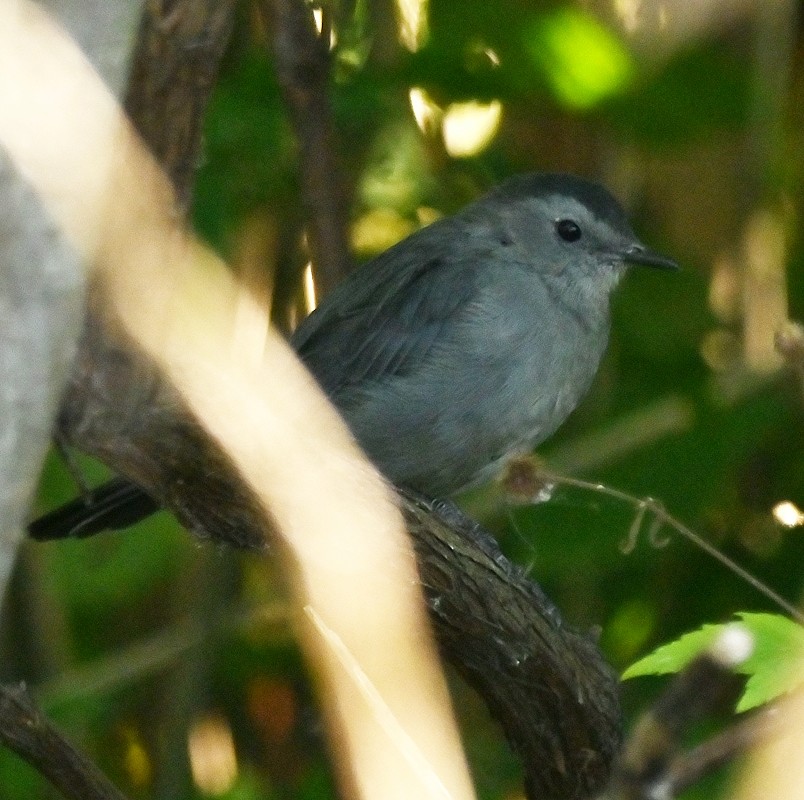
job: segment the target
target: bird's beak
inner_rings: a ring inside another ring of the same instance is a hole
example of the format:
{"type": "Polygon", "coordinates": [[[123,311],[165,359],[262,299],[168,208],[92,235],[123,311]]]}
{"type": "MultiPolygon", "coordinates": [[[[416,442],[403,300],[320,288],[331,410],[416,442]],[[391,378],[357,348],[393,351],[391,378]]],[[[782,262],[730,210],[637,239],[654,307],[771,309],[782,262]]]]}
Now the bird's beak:
{"type": "Polygon", "coordinates": [[[668,270],[678,270],[679,266],[677,262],[654,251],[640,244],[635,244],[630,246],[621,252],[620,256],[625,263],[639,265],[668,270]]]}

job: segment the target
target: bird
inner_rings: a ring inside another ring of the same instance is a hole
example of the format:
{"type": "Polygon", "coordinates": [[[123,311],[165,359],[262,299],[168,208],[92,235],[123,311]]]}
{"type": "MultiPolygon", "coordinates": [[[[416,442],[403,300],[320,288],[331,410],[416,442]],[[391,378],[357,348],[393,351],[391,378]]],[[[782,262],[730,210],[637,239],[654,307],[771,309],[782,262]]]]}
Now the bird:
{"type": "MultiPolygon", "coordinates": [[[[531,452],[559,428],[589,390],[607,346],[610,328],[610,297],[630,266],[638,265],[675,271],[677,262],[645,246],[636,236],[620,203],[606,188],[589,180],[564,173],[531,173],[512,177],[454,214],[422,228],[348,275],[295,330],[289,342],[346,422],[357,442],[388,482],[433,498],[446,498],[494,478],[511,458],[531,452]]],[[[125,478],[115,478],[92,493],[89,502],[80,498],[30,524],[30,536],[43,539],[90,535],[104,529],[124,527],[159,508],[159,503],[125,478]]]]}

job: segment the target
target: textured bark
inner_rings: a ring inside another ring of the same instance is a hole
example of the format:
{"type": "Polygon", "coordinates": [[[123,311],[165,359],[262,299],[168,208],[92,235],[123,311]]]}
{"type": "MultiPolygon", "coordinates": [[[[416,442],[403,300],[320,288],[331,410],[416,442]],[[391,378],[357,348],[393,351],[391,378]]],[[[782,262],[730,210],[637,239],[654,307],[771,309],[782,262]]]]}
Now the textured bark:
{"type": "Polygon", "coordinates": [[[59,415],[58,429],[62,438],[79,449],[96,457],[146,490],[159,504],[171,510],[185,527],[201,538],[210,538],[243,547],[256,548],[263,547],[266,539],[263,531],[265,511],[241,479],[228,456],[198,423],[176,390],[115,324],[103,315],[101,303],[96,296],[91,303],[92,320],[84,329],[79,352],[59,415]]]}
{"type": "Polygon", "coordinates": [[[148,0],[145,5],[131,71],[125,105],[134,124],[172,180],[181,210],[186,211],[189,206],[200,149],[204,114],[233,25],[236,0],[148,0]]]}
{"type": "MultiPolygon", "coordinates": [[[[185,526],[200,536],[209,535],[241,546],[258,547],[265,541],[259,527],[263,512],[236,473],[228,458],[199,426],[173,387],[166,382],[153,364],[132,345],[108,314],[101,286],[91,286],[87,316],[76,360],[57,424],[62,440],[99,458],[121,474],[141,485],[161,504],[173,510],[185,526]]],[[[231,32],[236,4],[233,0],[150,0],[145,5],[126,98],[126,109],[138,131],[172,180],[181,218],[189,207],[201,143],[203,118],[231,32]]]]}
{"type": "Polygon", "coordinates": [[[557,609],[539,587],[503,555],[491,535],[452,504],[402,494],[403,509],[416,550],[419,568],[439,646],[448,660],[482,696],[524,764],[528,798],[577,798],[594,796],[605,787],[622,738],[617,676],[604,660],[592,636],[578,632],[563,623],[557,609]]]}

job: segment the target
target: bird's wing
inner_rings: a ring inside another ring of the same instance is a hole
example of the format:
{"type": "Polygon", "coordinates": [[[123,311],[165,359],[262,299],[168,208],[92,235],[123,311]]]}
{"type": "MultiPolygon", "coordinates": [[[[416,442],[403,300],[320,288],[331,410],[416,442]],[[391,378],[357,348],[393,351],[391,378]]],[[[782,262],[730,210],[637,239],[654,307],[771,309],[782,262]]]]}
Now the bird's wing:
{"type": "Polygon", "coordinates": [[[423,361],[439,338],[445,322],[469,302],[475,290],[475,277],[482,254],[471,254],[464,240],[455,247],[455,232],[448,229],[449,219],[420,231],[349,276],[321,306],[303,322],[290,341],[322,387],[331,397],[358,385],[362,386],[404,374],[423,361]]]}

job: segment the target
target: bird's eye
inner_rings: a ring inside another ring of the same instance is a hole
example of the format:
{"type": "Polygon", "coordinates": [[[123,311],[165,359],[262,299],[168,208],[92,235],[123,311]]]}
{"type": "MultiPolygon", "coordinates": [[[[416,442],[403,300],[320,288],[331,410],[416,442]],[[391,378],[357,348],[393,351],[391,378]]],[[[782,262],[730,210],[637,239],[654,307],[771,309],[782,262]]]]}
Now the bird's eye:
{"type": "Polygon", "coordinates": [[[556,230],[559,236],[564,240],[568,242],[574,242],[580,239],[583,233],[577,223],[570,219],[561,219],[556,222],[556,230]]]}

